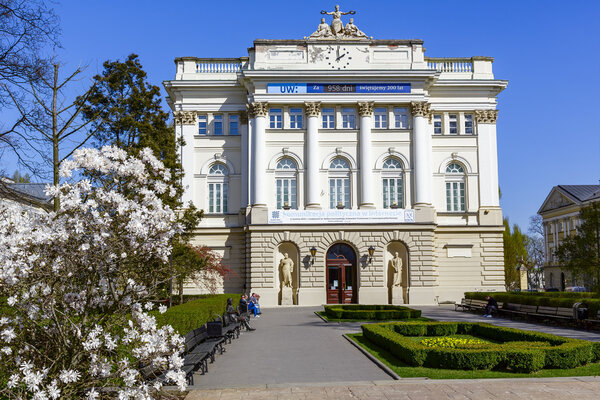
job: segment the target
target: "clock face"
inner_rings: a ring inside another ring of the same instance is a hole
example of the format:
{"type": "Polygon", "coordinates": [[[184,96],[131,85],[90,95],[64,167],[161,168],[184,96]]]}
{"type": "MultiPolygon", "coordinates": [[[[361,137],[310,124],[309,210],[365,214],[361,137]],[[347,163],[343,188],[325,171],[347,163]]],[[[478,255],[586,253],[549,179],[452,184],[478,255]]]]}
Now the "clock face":
{"type": "Polygon", "coordinates": [[[345,69],[349,66],[352,59],[351,52],[345,47],[339,45],[334,47],[329,47],[325,57],[325,59],[330,67],[338,70],[345,69]]]}

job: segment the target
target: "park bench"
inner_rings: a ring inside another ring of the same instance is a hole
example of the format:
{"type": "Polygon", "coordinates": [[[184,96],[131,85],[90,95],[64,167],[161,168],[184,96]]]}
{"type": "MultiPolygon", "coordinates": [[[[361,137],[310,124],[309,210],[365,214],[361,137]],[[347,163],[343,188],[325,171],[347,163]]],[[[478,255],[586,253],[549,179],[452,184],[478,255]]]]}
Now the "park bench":
{"type": "MultiPolygon", "coordinates": [[[[455,304],[455,311],[460,308],[464,311],[476,311],[478,312],[483,310],[487,304],[487,300],[481,300],[469,299],[463,298],[460,304],[455,304]]],[[[503,304],[502,302],[497,302],[499,308],[501,308],[503,304]]]]}

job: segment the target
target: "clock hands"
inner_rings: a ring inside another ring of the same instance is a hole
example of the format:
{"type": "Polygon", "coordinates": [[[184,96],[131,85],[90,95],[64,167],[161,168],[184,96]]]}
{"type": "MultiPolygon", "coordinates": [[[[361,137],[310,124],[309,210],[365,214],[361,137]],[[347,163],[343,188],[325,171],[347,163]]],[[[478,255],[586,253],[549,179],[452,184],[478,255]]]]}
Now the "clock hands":
{"type": "Polygon", "coordinates": [[[346,54],[342,54],[342,55],[337,57],[335,61],[338,61],[345,56],[346,56],[346,54]]]}

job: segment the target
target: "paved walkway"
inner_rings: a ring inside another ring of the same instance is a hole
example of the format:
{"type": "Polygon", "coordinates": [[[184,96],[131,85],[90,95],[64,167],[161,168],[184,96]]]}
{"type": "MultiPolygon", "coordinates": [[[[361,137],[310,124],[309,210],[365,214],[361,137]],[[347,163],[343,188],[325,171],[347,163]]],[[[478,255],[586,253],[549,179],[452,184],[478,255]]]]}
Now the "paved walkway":
{"type": "Polygon", "coordinates": [[[580,378],[497,379],[487,380],[427,380],[405,379],[397,381],[382,381],[297,385],[262,385],[258,387],[238,389],[206,390],[191,391],[185,400],[224,400],[305,399],[309,400],[322,399],[382,400],[393,399],[426,400],[464,399],[483,400],[487,399],[500,400],[518,400],[529,399],[562,400],[566,398],[581,400],[598,400],[600,390],[600,378],[590,377],[580,378]]]}
{"type": "Polygon", "coordinates": [[[242,332],[242,336],[226,346],[226,353],[219,355],[214,363],[210,364],[208,373],[204,375],[197,374],[194,378],[194,388],[219,388],[246,387],[258,384],[268,384],[310,382],[342,382],[373,380],[389,380],[393,379],[367,358],[343,337],[343,333],[356,331],[360,326],[345,327],[339,324],[326,324],[313,313],[323,307],[297,307],[293,308],[277,308],[265,309],[262,318],[252,319],[251,324],[257,330],[252,332],[242,332]]]}

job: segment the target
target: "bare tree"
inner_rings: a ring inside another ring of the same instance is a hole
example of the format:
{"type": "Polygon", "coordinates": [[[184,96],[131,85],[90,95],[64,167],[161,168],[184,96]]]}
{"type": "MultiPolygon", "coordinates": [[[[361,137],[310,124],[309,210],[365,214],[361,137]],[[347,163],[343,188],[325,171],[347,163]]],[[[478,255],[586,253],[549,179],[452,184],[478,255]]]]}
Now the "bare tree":
{"type": "Polygon", "coordinates": [[[533,285],[537,286],[537,288],[542,288],[544,283],[543,274],[543,267],[545,259],[544,248],[543,223],[542,217],[537,214],[529,218],[529,225],[528,232],[529,240],[527,246],[528,258],[527,263],[528,275],[533,285]]]}
{"type": "MultiPolygon", "coordinates": [[[[30,81],[29,90],[32,97],[32,108],[22,104],[19,97],[9,87],[8,94],[19,113],[22,123],[14,129],[14,133],[28,146],[29,150],[34,152],[49,165],[52,172],[53,185],[60,184],[59,171],[61,163],[97,132],[98,126],[88,129],[95,120],[94,115],[84,120],[80,118],[84,103],[94,88],[94,85],[79,97],[69,99],[66,95],[68,85],[74,83],[82,72],[80,67],[65,78],[60,77],[60,66],[59,62],[53,62],[51,71],[50,80],[42,76],[39,86],[30,81]]],[[[59,200],[55,197],[54,204],[55,211],[59,209],[59,200]]]]}

